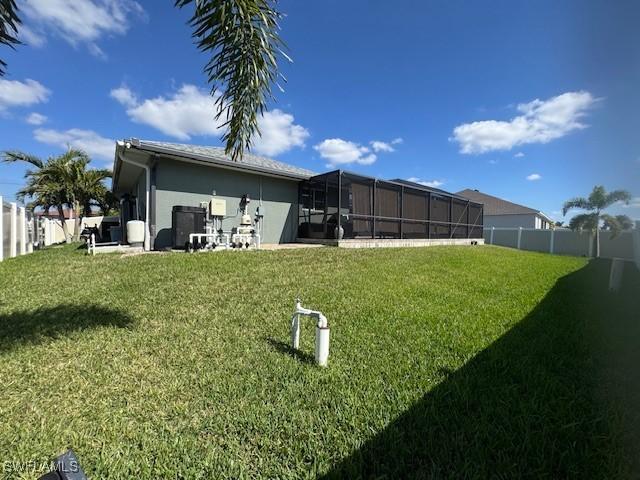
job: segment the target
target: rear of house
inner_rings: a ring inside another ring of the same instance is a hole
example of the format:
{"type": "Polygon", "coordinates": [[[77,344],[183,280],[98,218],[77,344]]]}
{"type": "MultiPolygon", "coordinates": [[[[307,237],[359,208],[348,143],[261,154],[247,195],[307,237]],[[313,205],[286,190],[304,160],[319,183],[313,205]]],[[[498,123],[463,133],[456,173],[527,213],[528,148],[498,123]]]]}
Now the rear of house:
{"type": "MultiPolygon", "coordinates": [[[[174,211],[196,210],[213,199],[224,207],[224,212],[218,216],[221,221],[216,230],[227,232],[235,229],[243,218],[259,219],[258,233],[262,243],[271,244],[310,241],[334,244],[336,240],[377,240],[391,244],[393,240],[414,240],[414,244],[448,240],[452,244],[474,244],[482,241],[483,204],[450,193],[399,180],[387,181],[341,171],[335,171],[320,175],[305,169],[260,156],[245,154],[240,161],[232,161],[220,147],[208,147],[131,139],[117,143],[113,171],[113,192],[121,201],[121,226],[132,220],[144,221],[144,250],[185,248],[185,241],[177,241],[174,211]],[[248,209],[245,201],[248,197],[251,201],[248,209]]],[[[202,227],[195,226],[188,233],[201,233],[202,227]]]]}
{"type": "Polygon", "coordinates": [[[242,160],[237,162],[231,161],[225,154],[223,148],[186,145],[134,140],[128,142],[118,142],[114,167],[113,191],[121,200],[122,225],[133,218],[143,220],[147,225],[148,243],[145,239],[145,249],[164,249],[180,246],[172,244],[172,211],[174,206],[199,206],[201,202],[208,202],[213,195],[226,202],[226,215],[222,223],[222,229],[230,229],[238,223],[238,209],[242,198],[245,194],[260,207],[269,221],[263,223],[262,239],[264,243],[283,243],[296,241],[297,229],[298,182],[311,176],[314,172],[255,155],[245,154],[242,160]]]}

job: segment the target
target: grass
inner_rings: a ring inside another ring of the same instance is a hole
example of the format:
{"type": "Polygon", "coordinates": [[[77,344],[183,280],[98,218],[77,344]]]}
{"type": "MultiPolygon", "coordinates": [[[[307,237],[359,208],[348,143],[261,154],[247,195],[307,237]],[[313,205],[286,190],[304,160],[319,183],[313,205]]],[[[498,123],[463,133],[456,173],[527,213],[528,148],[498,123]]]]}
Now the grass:
{"type": "Polygon", "coordinates": [[[36,478],[31,462],[44,462],[72,446],[90,478],[439,478],[534,477],[615,478],[632,477],[633,435],[628,435],[629,399],[621,385],[628,380],[617,366],[638,357],[626,338],[637,338],[638,328],[631,312],[638,307],[639,276],[629,268],[623,294],[606,293],[607,263],[488,247],[369,250],[313,249],[261,252],[88,257],[71,247],[51,249],[0,263],[0,465],[6,478],[36,478]],[[288,348],[289,320],[297,295],[307,307],[323,310],[331,325],[331,351],[327,370],[312,365],[314,326],[304,323],[301,339],[303,353],[295,355],[288,348]],[[620,320],[622,331],[608,329],[603,320],[620,320]]]}

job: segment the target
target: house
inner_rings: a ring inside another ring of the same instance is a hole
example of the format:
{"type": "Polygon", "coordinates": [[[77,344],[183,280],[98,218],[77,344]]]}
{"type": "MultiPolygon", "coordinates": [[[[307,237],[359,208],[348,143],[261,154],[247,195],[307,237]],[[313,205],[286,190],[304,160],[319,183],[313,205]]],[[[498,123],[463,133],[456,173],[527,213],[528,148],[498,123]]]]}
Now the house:
{"type": "Polygon", "coordinates": [[[242,198],[250,198],[247,214],[261,216],[260,235],[262,243],[287,243],[306,240],[330,243],[337,238],[354,239],[453,239],[457,242],[470,244],[482,239],[482,204],[442,191],[432,191],[427,187],[380,180],[339,170],[320,175],[306,169],[248,153],[235,162],[221,148],[129,139],[117,142],[114,160],[112,190],[121,201],[121,226],[132,220],[143,220],[145,231],[144,248],[148,250],[181,247],[173,241],[173,207],[184,210],[201,205],[214,197],[226,206],[220,229],[226,232],[239,225],[242,198]]]}
{"type": "MultiPolygon", "coordinates": [[[[38,210],[34,211],[34,216],[40,218],[59,219],[59,214],[58,209],[54,207],[50,207],[47,211],[42,210],[38,210]]],[[[64,207],[63,210],[63,215],[66,220],[70,220],[74,218],[74,212],[72,208],[64,207]]]]}
{"type": "Polygon", "coordinates": [[[500,228],[516,228],[520,227],[538,229],[550,229],[554,223],[549,217],[539,210],[518,204],[476,190],[466,189],[456,193],[458,195],[472,201],[484,204],[484,227],[489,228],[493,227],[500,228]]]}
{"type": "Polygon", "coordinates": [[[227,230],[238,224],[237,211],[242,195],[249,195],[250,200],[261,205],[268,221],[263,224],[262,239],[263,243],[285,243],[295,241],[297,234],[298,210],[298,183],[315,173],[308,170],[250,154],[245,154],[241,160],[236,162],[225,155],[223,148],[198,146],[132,139],[128,141],[117,142],[114,161],[112,190],[116,196],[126,203],[122,224],[131,219],[144,220],[146,224],[145,249],[164,249],[172,247],[172,207],[178,205],[197,206],[215,196],[226,201],[227,216],[222,223],[222,228],[227,230]]]}

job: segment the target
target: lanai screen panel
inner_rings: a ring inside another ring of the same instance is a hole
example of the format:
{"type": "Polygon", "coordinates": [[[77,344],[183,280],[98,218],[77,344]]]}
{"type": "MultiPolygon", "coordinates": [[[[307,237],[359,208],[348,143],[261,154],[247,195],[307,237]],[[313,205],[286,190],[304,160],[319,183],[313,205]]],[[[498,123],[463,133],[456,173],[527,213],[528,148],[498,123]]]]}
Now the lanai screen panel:
{"type": "Polygon", "coordinates": [[[429,196],[428,192],[413,190],[405,188],[402,196],[403,200],[402,206],[403,228],[403,238],[413,239],[428,238],[429,234],[429,227],[428,223],[429,215],[429,196]]]}
{"type": "Polygon", "coordinates": [[[352,176],[342,175],[342,210],[343,216],[341,220],[344,220],[344,232],[345,238],[372,238],[373,234],[373,180],[352,176]]]}
{"type": "Polygon", "coordinates": [[[401,220],[400,213],[400,197],[401,189],[393,184],[384,184],[379,181],[374,193],[375,199],[375,236],[378,238],[400,238],[400,224],[401,220]]]}
{"type": "Polygon", "coordinates": [[[468,232],[468,215],[469,211],[468,206],[468,202],[456,198],[452,198],[452,223],[451,227],[452,231],[451,234],[452,238],[467,238],[468,232]]]}
{"type": "Polygon", "coordinates": [[[344,239],[371,238],[393,239],[400,238],[482,238],[483,230],[482,206],[443,191],[397,182],[385,181],[350,173],[336,171],[314,177],[300,184],[299,237],[305,238],[336,239],[341,227],[344,239]]]}

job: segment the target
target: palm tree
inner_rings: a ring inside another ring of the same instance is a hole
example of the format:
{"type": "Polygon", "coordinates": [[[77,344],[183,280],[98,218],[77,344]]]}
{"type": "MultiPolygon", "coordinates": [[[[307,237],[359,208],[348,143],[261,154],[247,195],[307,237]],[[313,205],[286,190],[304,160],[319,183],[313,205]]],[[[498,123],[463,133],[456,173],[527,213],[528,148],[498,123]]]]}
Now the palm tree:
{"type": "MultiPolygon", "coordinates": [[[[260,133],[258,127],[258,114],[262,115],[267,107],[267,101],[272,98],[271,86],[275,83],[282,92],[278,79],[287,80],[278,71],[277,56],[281,55],[290,62],[290,57],[284,52],[285,46],[278,34],[279,28],[278,22],[283,16],[274,7],[277,0],[175,0],[175,4],[179,9],[195,3],[194,12],[189,22],[193,29],[193,34],[199,49],[210,57],[205,66],[204,71],[211,86],[211,94],[216,97],[215,121],[222,119],[226,131],[222,138],[226,145],[226,153],[236,160],[241,158],[245,150],[250,148],[252,135],[260,133]]],[[[0,43],[12,47],[20,43],[16,36],[20,22],[15,0],[0,0],[0,43]]],[[[6,64],[0,60],[0,76],[4,73],[3,68],[6,64]]]]}
{"type": "Polygon", "coordinates": [[[79,240],[80,230],[80,218],[83,211],[85,215],[91,212],[91,205],[99,203],[105,194],[106,188],[103,183],[105,179],[111,177],[111,172],[103,169],[86,169],[91,160],[85,152],[75,149],[70,149],[58,157],[51,157],[45,161],[35,156],[16,151],[8,151],[3,153],[3,161],[8,162],[24,161],[34,166],[37,170],[28,170],[25,175],[27,182],[26,186],[17,193],[18,199],[30,199],[29,208],[41,207],[48,212],[51,207],[56,207],[67,242],[71,241],[64,213],[65,206],[75,211],[75,241],[79,240]]]}
{"type": "Polygon", "coordinates": [[[622,228],[620,221],[615,217],[601,212],[615,203],[620,202],[628,204],[632,198],[629,192],[622,190],[617,190],[607,193],[603,186],[595,186],[588,198],[578,197],[565,202],[563,209],[563,217],[570,209],[580,209],[588,211],[592,213],[585,213],[574,216],[569,223],[569,227],[573,230],[585,230],[594,231],[596,235],[596,257],[600,257],[600,230],[601,222],[605,222],[616,235],[622,228]]]}
{"type": "Polygon", "coordinates": [[[617,215],[613,217],[618,223],[612,223],[607,219],[604,220],[603,225],[603,229],[617,233],[623,230],[630,230],[634,228],[634,223],[632,219],[626,215],[617,215]]]}
{"type": "MultiPolygon", "coordinates": [[[[0,44],[6,45],[12,48],[16,45],[21,43],[17,38],[18,26],[21,22],[18,16],[18,8],[14,0],[0,0],[0,44]]],[[[7,63],[0,59],[0,76],[4,75],[7,63]]]]}

